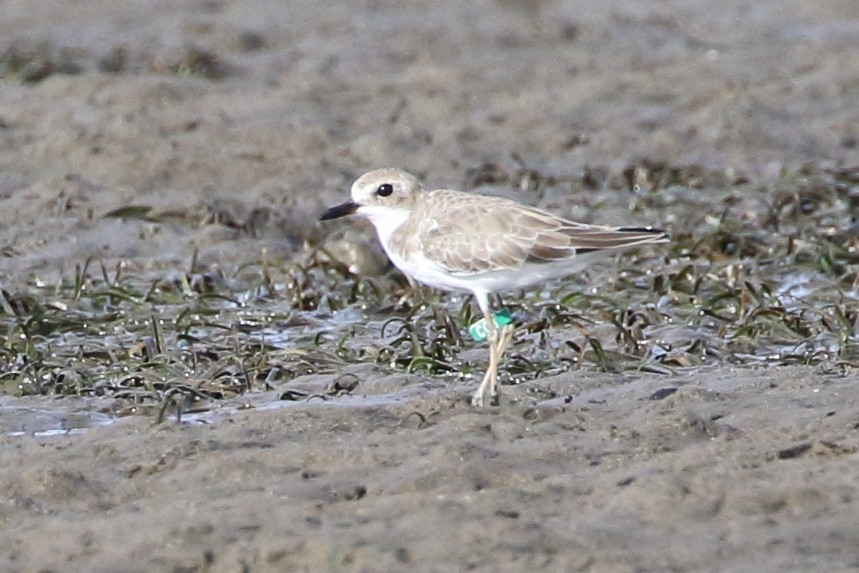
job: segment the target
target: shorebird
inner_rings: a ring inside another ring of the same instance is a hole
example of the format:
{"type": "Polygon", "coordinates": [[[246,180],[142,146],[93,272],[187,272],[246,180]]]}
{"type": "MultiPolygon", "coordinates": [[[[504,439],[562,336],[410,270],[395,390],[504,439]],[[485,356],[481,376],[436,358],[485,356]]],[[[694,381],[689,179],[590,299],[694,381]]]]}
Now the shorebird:
{"type": "Polygon", "coordinates": [[[662,230],[650,227],[608,227],[573,222],[550,213],[509,199],[446,189],[425,190],[417,178],[401,169],[383,168],[361,175],[351,186],[350,200],[325,211],[319,220],[329,220],[355,214],[369,220],[375,227],[382,247],[394,265],[414,280],[438,289],[471,292],[481,310],[488,331],[489,363],[484,378],[472,398],[472,405],[479,406],[497,401],[497,371],[499,362],[512,337],[513,324],[496,327],[490,303],[490,295],[513,289],[523,288],[574,273],[596,257],[647,244],[667,242],[669,236],[662,230]]]}

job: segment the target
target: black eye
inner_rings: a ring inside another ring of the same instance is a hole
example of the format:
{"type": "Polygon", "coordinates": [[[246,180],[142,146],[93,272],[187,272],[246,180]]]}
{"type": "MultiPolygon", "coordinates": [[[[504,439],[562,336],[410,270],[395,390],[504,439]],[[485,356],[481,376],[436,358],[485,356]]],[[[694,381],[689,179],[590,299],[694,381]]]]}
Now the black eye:
{"type": "Polygon", "coordinates": [[[387,183],[381,185],[377,188],[376,193],[378,196],[385,197],[390,196],[393,192],[393,186],[387,183]]]}

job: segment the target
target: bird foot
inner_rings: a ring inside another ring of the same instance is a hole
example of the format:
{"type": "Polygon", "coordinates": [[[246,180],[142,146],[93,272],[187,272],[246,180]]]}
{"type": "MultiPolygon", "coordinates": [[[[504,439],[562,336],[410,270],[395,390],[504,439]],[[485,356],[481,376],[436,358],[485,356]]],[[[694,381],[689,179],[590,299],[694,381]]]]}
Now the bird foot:
{"type": "Polygon", "coordinates": [[[499,395],[497,391],[488,393],[488,403],[486,400],[487,396],[485,396],[486,392],[482,392],[479,390],[471,397],[471,403],[472,407],[481,408],[488,404],[490,406],[499,406],[499,395]]]}
{"type": "Polygon", "coordinates": [[[490,350],[490,362],[483,380],[471,400],[472,407],[482,407],[487,404],[486,398],[488,394],[488,404],[492,406],[498,406],[500,401],[497,386],[497,372],[498,362],[507,347],[511,341],[513,332],[513,325],[507,324],[501,329],[500,336],[497,330],[492,330],[489,338],[490,350]]]}
{"type": "Polygon", "coordinates": [[[474,407],[480,408],[484,407],[484,398],[481,393],[477,392],[472,396],[471,401],[471,406],[474,407]]]}

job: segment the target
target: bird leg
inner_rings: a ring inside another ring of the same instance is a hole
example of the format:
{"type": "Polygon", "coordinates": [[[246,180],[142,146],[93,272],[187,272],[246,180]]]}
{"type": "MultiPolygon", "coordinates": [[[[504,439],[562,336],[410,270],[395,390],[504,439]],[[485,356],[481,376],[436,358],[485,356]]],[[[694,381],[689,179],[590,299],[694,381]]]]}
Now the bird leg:
{"type": "Polygon", "coordinates": [[[474,407],[482,407],[485,403],[485,397],[488,393],[490,405],[496,404],[498,396],[497,387],[497,369],[501,357],[512,339],[513,324],[506,324],[499,333],[490,313],[484,312],[486,322],[488,329],[488,338],[490,354],[490,358],[486,373],[480,385],[470,401],[474,407]]]}
{"type": "Polygon", "coordinates": [[[503,309],[504,305],[503,301],[500,295],[496,293],[492,293],[490,296],[491,299],[490,304],[492,309],[497,311],[503,309]]]}

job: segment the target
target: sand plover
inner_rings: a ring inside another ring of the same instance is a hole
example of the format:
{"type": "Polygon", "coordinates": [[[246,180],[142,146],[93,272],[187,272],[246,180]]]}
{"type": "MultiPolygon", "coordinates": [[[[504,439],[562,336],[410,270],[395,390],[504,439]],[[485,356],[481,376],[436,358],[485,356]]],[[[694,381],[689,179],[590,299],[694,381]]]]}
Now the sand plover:
{"type": "Polygon", "coordinates": [[[395,266],[414,280],[439,289],[469,291],[474,295],[488,329],[490,359],[486,373],[471,403],[482,407],[488,395],[490,402],[497,399],[497,370],[499,361],[512,337],[512,323],[497,328],[488,297],[493,293],[530,286],[574,273],[595,257],[646,244],[666,242],[669,238],[664,231],[650,227],[605,227],[572,222],[536,208],[508,199],[444,189],[427,191],[413,175],[399,169],[387,168],[367,172],[351,185],[351,200],[326,210],[319,219],[328,220],[354,214],[364,217],[374,225],[383,248],[395,266]]]}

